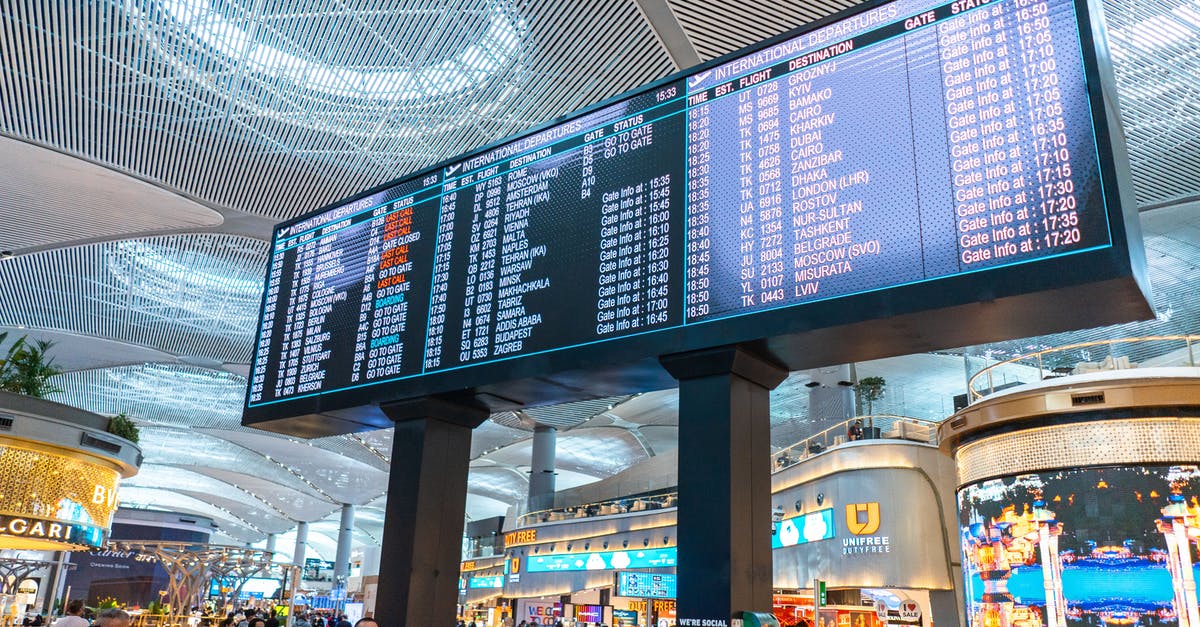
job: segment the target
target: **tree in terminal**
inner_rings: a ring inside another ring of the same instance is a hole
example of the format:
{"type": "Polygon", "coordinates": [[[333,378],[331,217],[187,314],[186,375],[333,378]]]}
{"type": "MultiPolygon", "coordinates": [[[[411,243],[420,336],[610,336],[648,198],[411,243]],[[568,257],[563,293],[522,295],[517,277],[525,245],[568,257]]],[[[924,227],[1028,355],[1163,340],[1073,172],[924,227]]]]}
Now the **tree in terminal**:
{"type": "Polygon", "coordinates": [[[886,382],[883,377],[875,376],[862,378],[854,387],[858,397],[860,413],[865,402],[866,406],[866,415],[873,415],[873,402],[881,400],[884,395],[886,386],[886,382]]]}

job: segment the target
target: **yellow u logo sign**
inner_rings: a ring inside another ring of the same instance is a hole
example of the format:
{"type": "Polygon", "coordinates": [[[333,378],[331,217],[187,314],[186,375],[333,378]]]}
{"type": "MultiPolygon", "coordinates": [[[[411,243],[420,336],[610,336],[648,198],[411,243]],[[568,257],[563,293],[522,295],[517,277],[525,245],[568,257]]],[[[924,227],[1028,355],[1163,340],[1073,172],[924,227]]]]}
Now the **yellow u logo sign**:
{"type": "Polygon", "coordinates": [[[878,531],[880,524],[880,511],[878,502],[846,504],[846,517],[847,527],[853,535],[869,535],[878,531]]]}

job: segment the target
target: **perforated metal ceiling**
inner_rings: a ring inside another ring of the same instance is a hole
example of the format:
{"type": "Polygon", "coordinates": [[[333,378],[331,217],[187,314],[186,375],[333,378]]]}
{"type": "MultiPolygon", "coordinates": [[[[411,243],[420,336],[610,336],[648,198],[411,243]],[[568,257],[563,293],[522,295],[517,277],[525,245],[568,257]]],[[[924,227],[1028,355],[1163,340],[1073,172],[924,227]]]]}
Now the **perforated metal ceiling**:
{"type": "MultiPolygon", "coordinates": [[[[47,249],[0,262],[0,329],[32,329],[71,348],[70,373],[59,380],[66,401],[102,412],[126,411],[142,424],[148,467],[121,497],[132,505],[176,508],[215,517],[237,541],[260,540],[265,533],[336,514],[337,502],[372,502],[377,509],[391,447],[391,431],[306,442],[247,432],[237,425],[266,257],[263,224],[307,211],[666,75],[677,68],[673,58],[708,59],[854,4],[847,0],[650,1],[430,0],[384,4],[348,0],[312,13],[303,0],[117,0],[82,3],[0,0],[0,241],[0,250],[47,249]],[[251,224],[242,212],[269,218],[251,224]]],[[[1200,195],[1200,1],[1108,0],[1104,2],[1138,202],[1144,207],[1200,195]]],[[[672,448],[678,425],[670,392],[502,415],[475,433],[469,514],[490,515],[523,498],[531,422],[560,428],[561,487],[590,481],[672,448]]],[[[1200,246],[1195,210],[1175,208],[1144,214],[1158,322],[965,350],[968,354],[1016,352],[1032,344],[1155,330],[1197,331],[1200,305],[1187,277],[1197,276],[1200,246]]],[[[941,354],[921,361],[860,364],[860,375],[883,373],[890,381],[888,402],[909,414],[940,416],[947,391],[963,381],[961,356],[941,354]]],[[[807,429],[807,376],[795,375],[773,395],[775,444],[791,443],[807,429]]],[[[364,514],[359,541],[378,541],[382,522],[364,514]]],[[[318,529],[311,544],[331,553],[330,529],[318,529]]]]}
{"type": "Polygon", "coordinates": [[[565,4],[549,0],[515,3],[502,0],[431,0],[383,5],[355,1],[323,6],[314,14],[303,1],[230,2],[134,0],[76,3],[7,0],[0,21],[0,54],[8,70],[0,78],[0,99],[5,103],[0,132],[128,172],[217,207],[234,208],[283,220],[664,75],[673,68],[632,2],[621,0],[565,4]]]}

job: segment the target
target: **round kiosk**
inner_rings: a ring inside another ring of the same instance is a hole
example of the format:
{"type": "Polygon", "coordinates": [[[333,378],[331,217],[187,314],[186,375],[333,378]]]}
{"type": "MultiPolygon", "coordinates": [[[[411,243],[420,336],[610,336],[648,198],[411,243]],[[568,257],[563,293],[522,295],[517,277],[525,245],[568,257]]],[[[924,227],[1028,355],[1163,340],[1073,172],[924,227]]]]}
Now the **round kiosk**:
{"type": "Polygon", "coordinates": [[[992,393],[959,412],[940,426],[941,446],[954,457],[957,474],[958,536],[961,545],[967,621],[970,627],[1050,627],[1085,626],[1194,627],[1200,625],[1196,587],[1196,544],[1200,537],[1200,368],[1180,367],[1104,371],[1057,377],[992,393]]]}

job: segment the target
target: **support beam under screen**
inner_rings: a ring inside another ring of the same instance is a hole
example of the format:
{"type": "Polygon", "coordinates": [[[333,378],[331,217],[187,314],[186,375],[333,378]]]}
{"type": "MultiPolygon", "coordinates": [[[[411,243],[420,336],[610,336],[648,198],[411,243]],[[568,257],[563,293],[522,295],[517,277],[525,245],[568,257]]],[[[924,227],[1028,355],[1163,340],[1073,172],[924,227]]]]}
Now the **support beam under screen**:
{"type": "Polygon", "coordinates": [[[679,382],[679,434],[678,577],[678,613],[680,625],[727,624],[732,612],[745,610],[771,612],[772,602],[770,443],[770,391],[786,378],[788,371],[776,362],[741,347],[729,346],[662,357],[661,363],[679,382]]]}
{"type": "Polygon", "coordinates": [[[488,418],[489,412],[480,406],[428,397],[381,406],[382,411],[396,423],[392,453],[388,495],[375,615],[388,624],[405,625],[448,625],[453,623],[456,604],[472,429],[488,418]]]}

